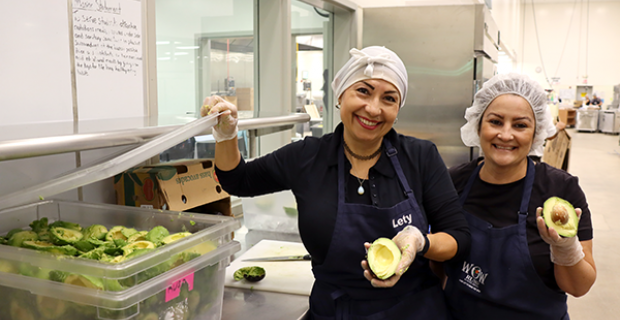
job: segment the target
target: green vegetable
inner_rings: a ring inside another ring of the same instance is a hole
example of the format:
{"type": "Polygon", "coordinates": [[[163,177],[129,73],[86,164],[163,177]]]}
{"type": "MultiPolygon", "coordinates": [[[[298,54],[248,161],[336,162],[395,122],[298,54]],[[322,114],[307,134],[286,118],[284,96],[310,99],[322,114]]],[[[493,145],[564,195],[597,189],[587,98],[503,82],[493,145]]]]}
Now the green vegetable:
{"type": "Polygon", "coordinates": [[[188,232],[179,232],[181,233],[177,233],[167,236],[161,240],[162,245],[169,244],[185,237],[192,235],[192,233],[188,232]]]}
{"type": "Polygon", "coordinates": [[[161,226],[156,226],[148,232],[145,238],[149,241],[159,246],[160,245],[162,244],[162,239],[163,239],[168,236],[169,236],[169,232],[165,227],[161,226]]]}
{"type": "Polygon", "coordinates": [[[105,255],[104,250],[107,248],[103,247],[99,247],[90,251],[80,254],[79,257],[86,258],[86,259],[99,260],[105,255]]]}
{"type": "Polygon", "coordinates": [[[75,243],[83,238],[83,234],[79,231],[62,227],[51,227],[49,231],[52,243],[59,245],[73,244],[75,243]]]}
{"type": "Polygon", "coordinates": [[[45,217],[38,220],[35,220],[31,223],[29,225],[34,232],[39,233],[47,230],[48,228],[48,219],[45,217]]]}
{"type": "Polygon", "coordinates": [[[122,231],[126,228],[123,226],[116,226],[109,230],[110,231],[106,234],[105,239],[107,241],[112,241],[116,239],[128,240],[127,239],[127,235],[126,237],[122,231]]]}
{"type": "Polygon", "coordinates": [[[6,238],[2,237],[0,237],[0,245],[5,245],[9,242],[8,241],[6,238]]]}
{"type": "Polygon", "coordinates": [[[70,222],[61,221],[57,221],[49,225],[50,228],[55,227],[60,227],[77,231],[81,231],[83,229],[82,228],[79,224],[70,222]]]}
{"type": "Polygon", "coordinates": [[[16,233],[24,231],[23,229],[15,228],[17,229],[13,229],[9,231],[5,237],[7,240],[11,238],[13,234],[14,235],[16,233]]]}
{"type": "Polygon", "coordinates": [[[37,308],[42,317],[46,319],[57,319],[63,315],[67,310],[67,305],[65,301],[53,298],[37,295],[36,298],[36,302],[37,308]]]}
{"type": "Polygon", "coordinates": [[[125,228],[121,230],[121,232],[125,237],[127,239],[123,239],[126,240],[130,237],[138,232],[136,229],[132,228],[125,228]]]}
{"type": "Polygon", "coordinates": [[[54,254],[61,255],[66,255],[73,256],[78,254],[78,250],[74,247],[70,245],[58,246],[48,242],[42,241],[24,241],[23,247],[47,252],[54,254]]]}
{"type": "Polygon", "coordinates": [[[558,197],[551,197],[544,202],[542,215],[547,226],[556,230],[560,236],[567,237],[573,237],[577,235],[579,219],[571,203],[558,197]]]}
{"type": "Polygon", "coordinates": [[[147,240],[145,236],[147,235],[148,231],[142,231],[135,233],[128,238],[127,241],[127,242],[132,243],[130,242],[142,241],[147,240]]]}
{"type": "Polygon", "coordinates": [[[127,256],[128,255],[133,251],[137,249],[153,249],[156,247],[155,244],[149,241],[138,241],[126,245],[121,248],[123,252],[123,255],[127,256]]]}
{"type": "Polygon", "coordinates": [[[261,280],[265,277],[266,273],[264,268],[256,266],[251,266],[249,267],[245,267],[241,268],[234,272],[233,276],[234,280],[238,281],[244,279],[251,282],[256,282],[261,280]]]}
{"type": "Polygon", "coordinates": [[[51,234],[48,229],[45,230],[38,233],[38,240],[42,241],[51,242],[51,234]]]}
{"type": "Polygon", "coordinates": [[[92,239],[103,240],[108,232],[107,228],[104,226],[99,224],[95,224],[88,227],[83,231],[83,235],[85,239],[92,239]]]}
{"type": "Polygon", "coordinates": [[[368,250],[367,259],[369,267],[379,279],[386,279],[391,277],[395,273],[401,258],[401,252],[397,245],[390,239],[386,238],[379,238],[374,241],[368,250]]]}
{"type": "Polygon", "coordinates": [[[10,313],[11,319],[16,320],[34,320],[36,319],[33,313],[28,306],[25,301],[21,301],[17,299],[13,299],[10,304],[10,313]]]}
{"type": "Polygon", "coordinates": [[[11,246],[20,247],[21,247],[24,241],[33,240],[38,240],[38,235],[33,231],[19,231],[21,232],[14,233],[8,240],[7,244],[11,246]]]}
{"type": "Polygon", "coordinates": [[[14,264],[10,261],[0,259],[0,272],[9,273],[14,273],[14,274],[18,273],[18,271],[14,264]]]}
{"type": "Polygon", "coordinates": [[[95,245],[93,245],[90,241],[82,239],[74,243],[73,246],[77,249],[82,252],[88,252],[94,249],[95,249],[95,245]]]}

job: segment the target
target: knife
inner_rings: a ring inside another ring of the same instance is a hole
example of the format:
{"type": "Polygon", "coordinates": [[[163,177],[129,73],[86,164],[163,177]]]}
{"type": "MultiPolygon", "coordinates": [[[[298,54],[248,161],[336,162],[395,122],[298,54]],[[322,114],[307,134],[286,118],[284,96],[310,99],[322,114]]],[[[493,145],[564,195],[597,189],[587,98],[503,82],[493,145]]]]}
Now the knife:
{"type": "Polygon", "coordinates": [[[265,257],[248,259],[241,260],[244,261],[302,261],[307,260],[307,261],[311,260],[311,256],[308,254],[304,255],[284,256],[265,257]]]}

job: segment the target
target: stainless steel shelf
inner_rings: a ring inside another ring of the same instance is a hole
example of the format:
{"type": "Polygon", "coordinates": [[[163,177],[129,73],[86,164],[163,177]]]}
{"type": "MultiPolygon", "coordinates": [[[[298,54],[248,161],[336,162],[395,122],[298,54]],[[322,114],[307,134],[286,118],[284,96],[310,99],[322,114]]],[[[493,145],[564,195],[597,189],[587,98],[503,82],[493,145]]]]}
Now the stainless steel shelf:
{"type": "MultiPolygon", "coordinates": [[[[72,152],[128,145],[143,143],[152,138],[167,133],[180,127],[178,124],[173,126],[141,128],[88,134],[78,134],[39,138],[4,141],[0,141],[0,161],[26,158],[72,152]]],[[[311,117],[307,114],[292,114],[284,116],[260,118],[240,119],[238,125],[240,130],[253,130],[255,136],[269,133],[292,127],[294,124],[308,122],[311,117]]],[[[200,134],[212,134],[210,129],[200,134]]]]}

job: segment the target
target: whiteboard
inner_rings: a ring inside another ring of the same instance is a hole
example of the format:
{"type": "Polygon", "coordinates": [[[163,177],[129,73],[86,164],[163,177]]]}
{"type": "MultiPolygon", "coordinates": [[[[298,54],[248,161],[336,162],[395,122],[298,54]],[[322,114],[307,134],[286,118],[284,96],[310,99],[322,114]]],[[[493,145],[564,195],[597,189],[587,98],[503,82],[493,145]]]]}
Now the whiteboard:
{"type": "Polygon", "coordinates": [[[15,124],[66,121],[73,121],[72,102],[68,14],[67,0],[0,0],[0,126],[15,124]]]}
{"type": "Polygon", "coordinates": [[[123,117],[140,117],[145,115],[143,79],[143,50],[141,0],[109,0],[105,1],[91,0],[73,0],[72,15],[78,113],[79,120],[108,119],[123,117]]]}

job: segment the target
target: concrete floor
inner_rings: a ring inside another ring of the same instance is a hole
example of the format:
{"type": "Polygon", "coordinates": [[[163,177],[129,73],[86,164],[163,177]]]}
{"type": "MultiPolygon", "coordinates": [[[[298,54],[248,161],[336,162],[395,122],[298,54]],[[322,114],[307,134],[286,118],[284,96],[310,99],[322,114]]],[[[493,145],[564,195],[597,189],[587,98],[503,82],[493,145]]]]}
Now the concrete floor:
{"type": "Polygon", "coordinates": [[[569,174],[579,177],[580,185],[585,192],[592,215],[594,233],[593,246],[593,252],[597,270],[597,279],[589,293],[579,299],[569,296],[568,303],[571,320],[608,320],[620,318],[620,265],[620,252],[619,248],[620,236],[620,153],[619,136],[600,133],[592,133],[578,132],[573,129],[567,129],[572,138],[572,144],[569,163],[569,174]]]}

